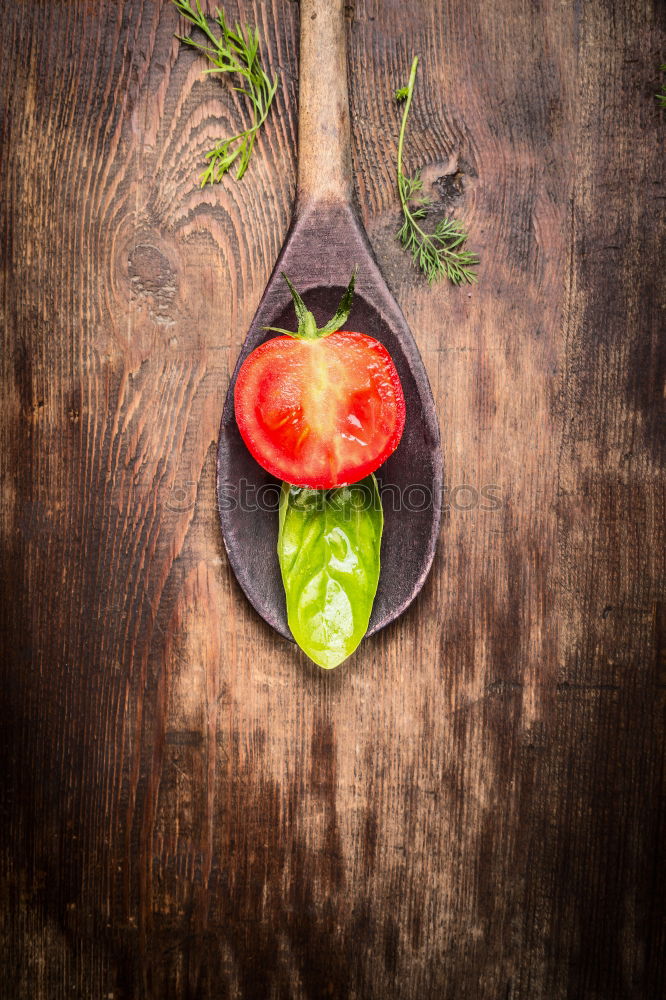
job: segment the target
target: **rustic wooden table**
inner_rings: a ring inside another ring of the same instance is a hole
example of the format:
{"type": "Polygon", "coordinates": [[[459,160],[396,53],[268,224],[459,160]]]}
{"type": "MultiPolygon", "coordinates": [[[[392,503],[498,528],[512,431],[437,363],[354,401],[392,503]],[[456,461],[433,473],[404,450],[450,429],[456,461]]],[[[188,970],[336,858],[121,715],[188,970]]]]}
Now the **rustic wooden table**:
{"type": "Polygon", "coordinates": [[[356,998],[360,1000],[652,1000],[664,995],[662,772],[665,621],[663,581],[664,184],[666,115],[654,98],[666,49],[666,16],[660,0],[355,1],[347,9],[357,204],[384,273],[418,341],[437,401],[449,493],[434,570],[417,604],[337,671],[323,674],[257,617],[236,585],[225,559],[215,508],[215,450],[223,397],[240,346],[287,229],[295,186],[299,6],[287,0],[228,0],[227,11],[257,25],[282,87],[246,177],[201,190],[196,184],[205,151],[240,120],[242,104],[173,38],[180,19],[168,0],[2,2],[2,287],[4,608],[3,968],[0,995],[8,1000],[356,998]],[[425,285],[396,244],[395,153],[398,119],[392,90],[405,81],[413,52],[423,57],[408,141],[409,167],[422,166],[431,195],[465,222],[482,262],[474,289],[425,285]]]}

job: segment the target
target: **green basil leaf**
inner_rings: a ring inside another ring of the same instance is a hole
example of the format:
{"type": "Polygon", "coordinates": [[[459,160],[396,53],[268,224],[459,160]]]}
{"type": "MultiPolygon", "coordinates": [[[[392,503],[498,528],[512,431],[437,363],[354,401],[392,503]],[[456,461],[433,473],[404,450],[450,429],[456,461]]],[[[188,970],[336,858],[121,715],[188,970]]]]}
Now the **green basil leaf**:
{"type": "Polygon", "coordinates": [[[279,514],[278,554],[287,603],[288,621],[296,642],[315,663],[324,668],[334,668],[354,651],[366,633],[379,578],[383,514],[376,478],[372,475],[358,483],[325,491],[282,484],[279,514]]]}

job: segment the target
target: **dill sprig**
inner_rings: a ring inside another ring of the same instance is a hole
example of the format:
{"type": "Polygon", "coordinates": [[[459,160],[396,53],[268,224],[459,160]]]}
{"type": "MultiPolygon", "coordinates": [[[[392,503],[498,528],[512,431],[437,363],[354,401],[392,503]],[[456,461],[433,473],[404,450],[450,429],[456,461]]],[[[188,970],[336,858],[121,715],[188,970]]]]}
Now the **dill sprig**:
{"type": "MultiPolygon", "coordinates": [[[[658,102],[661,108],[666,109],[666,84],[663,84],[660,92],[655,95],[658,102]]],[[[666,64],[662,64],[660,68],[662,72],[666,72],[666,64]]]]}
{"type": "Polygon", "coordinates": [[[426,232],[419,224],[426,216],[431,200],[423,195],[423,183],[418,170],[412,177],[403,172],[403,149],[406,126],[413,95],[418,59],[417,55],[413,60],[408,85],[395,91],[397,101],[405,101],[399,137],[397,159],[397,179],[403,217],[403,221],[397,235],[404,249],[410,252],[415,263],[431,283],[445,276],[455,285],[476,282],[476,273],[472,270],[478,263],[477,255],[463,248],[468,236],[459,222],[454,219],[440,219],[432,233],[426,232]]]}
{"type": "Polygon", "coordinates": [[[206,42],[201,43],[190,37],[176,36],[181,41],[201,51],[213,64],[205,73],[237,73],[242,79],[243,85],[233,89],[248,97],[252,114],[252,123],[248,128],[222,141],[205,155],[209,165],[201,176],[201,186],[220,181],[237,160],[236,178],[241,179],[247,168],[257,135],[267,116],[278,86],[278,75],[271,80],[262,68],[258,31],[247,26],[243,27],[236,23],[233,30],[227,23],[223,9],[216,8],[214,20],[221,31],[221,36],[217,36],[210,27],[201,7],[200,0],[196,0],[196,10],[188,0],[173,0],[178,12],[205,35],[206,42]]]}

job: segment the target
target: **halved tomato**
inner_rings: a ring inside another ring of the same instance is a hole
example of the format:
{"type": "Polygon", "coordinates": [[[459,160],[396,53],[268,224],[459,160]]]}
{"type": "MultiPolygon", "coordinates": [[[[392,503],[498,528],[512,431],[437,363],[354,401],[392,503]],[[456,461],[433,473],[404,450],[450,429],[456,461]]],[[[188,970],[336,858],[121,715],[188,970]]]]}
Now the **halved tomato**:
{"type": "Polygon", "coordinates": [[[254,350],[242,364],[235,386],[235,416],[242,436],[253,457],[271,474],[294,485],[325,489],[359,481],[383,463],[399,444],[405,421],[405,403],[399,376],[387,349],[375,339],[358,332],[338,331],[311,338],[275,337],[254,350]]]}

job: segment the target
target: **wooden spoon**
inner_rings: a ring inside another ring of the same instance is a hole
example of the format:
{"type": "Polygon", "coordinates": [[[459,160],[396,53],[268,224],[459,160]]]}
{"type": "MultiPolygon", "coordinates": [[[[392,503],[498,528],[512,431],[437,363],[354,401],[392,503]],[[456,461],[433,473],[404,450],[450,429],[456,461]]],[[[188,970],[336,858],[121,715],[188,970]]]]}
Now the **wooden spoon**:
{"type": "Polygon", "coordinates": [[[218,450],[217,495],[225,547],[237,580],[257,612],[282,635],[291,639],[276,549],[278,526],[277,507],[279,484],[255,462],[242,440],[234,417],[234,387],[239,368],[250,352],[273,335],[261,329],[267,325],[295,329],[292,301],[280,272],[285,272],[302,294],[306,304],[321,324],[332,316],[355,264],[358,268],[354,306],[345,328],[369,334],[384,344],[394,360],[402,382],[406,404],[406,424],[401,444],[377,473],[382,493],[385,520],[379,585],[367,635],[372,634],[399,616],[418,595],[433,561],[440,521],[442,475],[439,430],[432,394],[419,352],[402,314],[380,274],[368,240],[352,206],[351,146],[348,99],[344,0],[300,0],[299,149],[297,196],[293,222],[240,354],[225,400],[218,450]]]}

